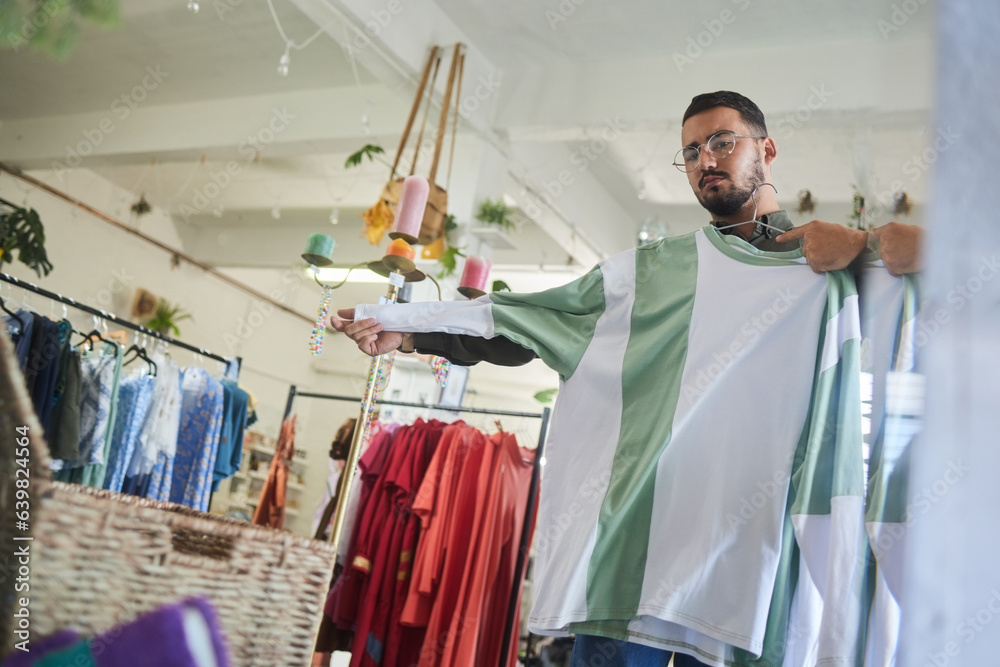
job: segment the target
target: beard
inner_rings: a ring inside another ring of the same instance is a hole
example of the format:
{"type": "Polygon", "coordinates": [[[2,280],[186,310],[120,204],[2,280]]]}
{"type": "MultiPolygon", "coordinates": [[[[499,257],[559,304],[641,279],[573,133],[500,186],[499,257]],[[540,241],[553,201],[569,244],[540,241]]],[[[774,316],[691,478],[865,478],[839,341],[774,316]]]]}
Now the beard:
{"type": "MultiPolygon", "coordinates": [[[[704,196],[700,190],[695,192],[697,199],[702,206],[717,218],[723,218],[731,216],[739,212],[751,200],[754,189],[766,181],[761,161],[755,161],[736,179],[730,179],[732,186],[728,192],[708,192],[704,196]]],[[[729,179],[729,174],[722,172],[713,172],[706,175],[721,175],[729,179]]]]}

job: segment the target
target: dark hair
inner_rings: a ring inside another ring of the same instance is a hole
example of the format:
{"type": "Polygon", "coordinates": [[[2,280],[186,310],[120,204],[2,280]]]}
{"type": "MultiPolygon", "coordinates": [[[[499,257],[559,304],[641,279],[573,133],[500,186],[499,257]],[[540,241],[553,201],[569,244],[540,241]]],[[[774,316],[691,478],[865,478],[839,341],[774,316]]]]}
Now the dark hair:
{"type": "Polygon", "coordinates": [[[728,91],[717,91],[717,92],[701,94],[694,97],[684,113],[682,125],[692,116],[707,110],[720,106],[730,108],[738,111],[742,119],[755,134],[767,135],[767,131],[764,116],[759,107],[752,101],[739,93],[728,91]]]}

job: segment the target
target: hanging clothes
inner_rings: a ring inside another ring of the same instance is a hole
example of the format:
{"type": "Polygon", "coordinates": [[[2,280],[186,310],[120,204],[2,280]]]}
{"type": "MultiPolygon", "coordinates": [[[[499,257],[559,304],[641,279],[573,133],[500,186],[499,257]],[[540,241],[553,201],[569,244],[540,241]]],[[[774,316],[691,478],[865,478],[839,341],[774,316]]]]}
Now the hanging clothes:
{"type": "MultiPolygon", "coordinates": [[[[490,437],[488,446],[497,448],[489,478],[490,485],[466,559],[458,606],[451,619],[440,665],[496,665],[499,660],[504,635],[495,629],[505,627],[511,589],[515,574],[515,567],[533,466],[534,453],[518,447],[514,435],[501,432],[490,437]]],[[[508,651],[511,666],[515,665],[517,653],[508,651]]],[[[516,615],[514,627],[518,626],[516,615]]]]}
{"type": "Polygon", "coordinates": [[[157,368],[150,405],[145,416],[123,486],[123,492],[143,497],[148,493],[153,472],[161,452],[167,452],[174,457],[179,430],[182,395],[180,383],[180,367],[176,362],[162,354],[154,354],[152,358],[157,368]]]}
{"type": "Polygon", "coordinates": [[[353,623],[344,618],[340,611],[340,601],[345,589],[353,589],[360,584],[360,575],[352,568],[342,568],[343,563],[351,562],[355,553],[357,532],[355,528],[359,507],[364,507],[379,477],[393,439],[401,427],[397,424],[385,425],[378,422],[372,425],[370,439],[358,463],[358,478],[353,486],[340,539],[341,545],[338,549],[338,566],[342,569],[334,578],[334,582],[328,594],[316,647],[317,652],[351,651],[353,623]]]}
{"type": "Polygon", "coordinates": [[[59,459],[53,461],[53,469],[60,469],[67,464],[75,465],[80,456],[81,399],[82,391],[82,361],[80,348],[71,348],[67,346],[64,351],[55,396],[55,403],[52,414],[49,439],[54,456],[58,452],[59,459]]]}
{"type": "Polygon", "coordinates": [[[223,419],[223,392],[222,383],[211,377],[203,368],[187,367],[181,374],[182,400],[180,428],[175,456],[172,462],[172,478],[169,498],[171,502],[182,504],[203,512],[208,510],[211,481],[223,419]]]}
{"type": "Polygon", "coordinates": [[[15,344],[15,354],[18,360],[21,371],[25,372],[30,349],[34,324],[34,314],[24,309],[19,309],[16,313],[17,317],[9,316],[3,317],[7,327],[8,333],[15,344]]]}
{"type": "Polygon", "coordinates": [[[85,464],[70,471],[67,479],[62,480],[93,487],[102,487],[105,478],[108,458],[117,418],[119,386],[122,373],[123,348],[115,343],[106,343],[100,352],[88,351],[83,354],[85,379],[101,383],[96,386],[88,383],[82,390],[81,407],[81,461],[85,464]]]}
{"type": "Polygon", "coordinates": [[[147,375],[133,375],[123,379],[119,392],[119,403],[114,431],[103,488],[112,491],[121,492],[128,467],[133,455],[143,423],[150,405],[153,391],[154,379],[147,375]]]}
{"type": "Polygon", "coordinates": [[[213,474],[212,491],[217,491],[222,480],[232,476],[239,470],[241,461],[244,432],[247,424],[249,395],[234,382],[224,380],[223,385],[224,396],[223,401],[223,420],[213,474]]]}
{"type": "Polygon", "coordinates": [[[289,464],[294,454],[294,445],[296,417],[292,415],[283,422],[277,446],[253,517],[253,524],[279,529],[284,527],[289,464]]]}
{"type": "Polygon", "coordinates": [[[359,551],[359,556],[368,560],[368,577],[361,594],[351,663],[352,667],[395,667],[401,646],[387,642],[391,625],[395,626],[405,597],[413,553],[417,542],[419,521],[412,518],[411,504],[446,424],[435,420],[425,421],[419,418],[414,425],[402,430],[393,444],[394,451],[379,482],[382,493],[376,501],[380,504],[371,515],[375,518],[367,539],[359,551]]]}
{"type": "MultiPolygon", "coordinates": [[[[36,315],[28,361],[25,371],[25,379],[39,421],[48,437],[51,413],[54,406],[54,399],[59,370],[59,364],[62,354],[62,344],[64,339],[68,342],[68,334],[71,329],[68,322],[64,324],[36,315]]],[[[54,458],[63,458],[59,452],[52,452],[54,458]]],[[[51,452],[52,443],[49,442],[51,452]]]]}
{"type": "Polygon", "coordinates": [[[352,630],[364,572],[348,565],[355,561],[362,531],[361,524],[364,509],[370,506],[370,499],[386,463],[391,446],[401,428],[399,424],[389,424],[377,429],[373,427],[373,434],[358,464],[358,479],[352,490],[352,496],[358,499],[356,511],[347,517],[340,545],[348,544],[347,550],[338,547],[338,562],[343,554],[344,571],[331,590],[324,612],[331,617],[342,630],[352,630]]]}

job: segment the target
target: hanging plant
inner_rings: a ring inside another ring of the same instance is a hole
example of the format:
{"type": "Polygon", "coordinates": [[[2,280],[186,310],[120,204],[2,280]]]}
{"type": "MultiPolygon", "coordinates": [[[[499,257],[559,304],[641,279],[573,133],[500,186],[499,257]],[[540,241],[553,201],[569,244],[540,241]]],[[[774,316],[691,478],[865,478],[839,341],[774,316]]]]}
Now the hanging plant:
{"type": "Polygon", "coordinates": [[[356,152],[347,157],[344,166],[345,169],[360,166],[365,156],[371,161],[375,161],[375,155],[384,154],[384,149],[380,146],[371,144],[367,144],[356,152]]]}
{"type": "Polygon", "coordinates": [[[47,257],[45,246],[45,236],[44,227],[36,210],[6,204],[7,210],[0,212],[0,263],[12,260],[13,252],[18,251],[17,259],[35,271],[38,276],[48,275],[53,268],[47,257]]]}
{"type": "Polygon", "coordinates": [[[181,306],[172,304],[161,298],[157,304],[155,314],[145,325],[148,328],[161,334],[177,337],[181,333],[176,323],[186,319],[193,319],[191,314],[184,311],[181,306]]]}
{"type": "Polygon", "coordinates": [[[506,205],[502,199],[495,200],[487,199],[481,205],[479,211],[476,215],[476,219],[487,225],[494,225],[499,227],[505,231],[516,231],[517,225],[513,218],[514,209],[506,205]]]}
{"type": "Polygon", "coordinates": [[[0,2],[0,48],[18,50],[29,45],[58,58],[66,58],[75,44],[81,22],[86,21],[105,26],[115,25],[120,21],[119,0],[12,0],[0,2]]]}
{"type": "Polygon", "coordinates": [[[142,194],[139,200],[131,206],[131,212],[138,217],[140,217],[151,212],[152,208],[151,206],[145,198],[144,194],[142,194]]]}

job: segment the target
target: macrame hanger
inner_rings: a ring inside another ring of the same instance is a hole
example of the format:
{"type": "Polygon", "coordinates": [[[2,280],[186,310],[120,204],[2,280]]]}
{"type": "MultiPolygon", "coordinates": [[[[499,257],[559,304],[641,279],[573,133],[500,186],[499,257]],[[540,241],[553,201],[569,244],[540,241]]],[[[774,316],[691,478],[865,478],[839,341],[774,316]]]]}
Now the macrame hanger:
{"type": "Polygon", "coordinates": [[[750,220],[744,221],[723,226],[717,226],[714,228],[718,231],[740,226],[752,222],[763,227],[776,231],[780,234],[784,233],[789,230],[782,229],[757,220],[758,203],[756,199],[756,195],[757,191],[760,187],[767,186],[771,187],[777,195],[777,189],[770,182],[766,182],[760,184],[753,189],[751,196],[755,206],[753,216],[750,220]]]}

